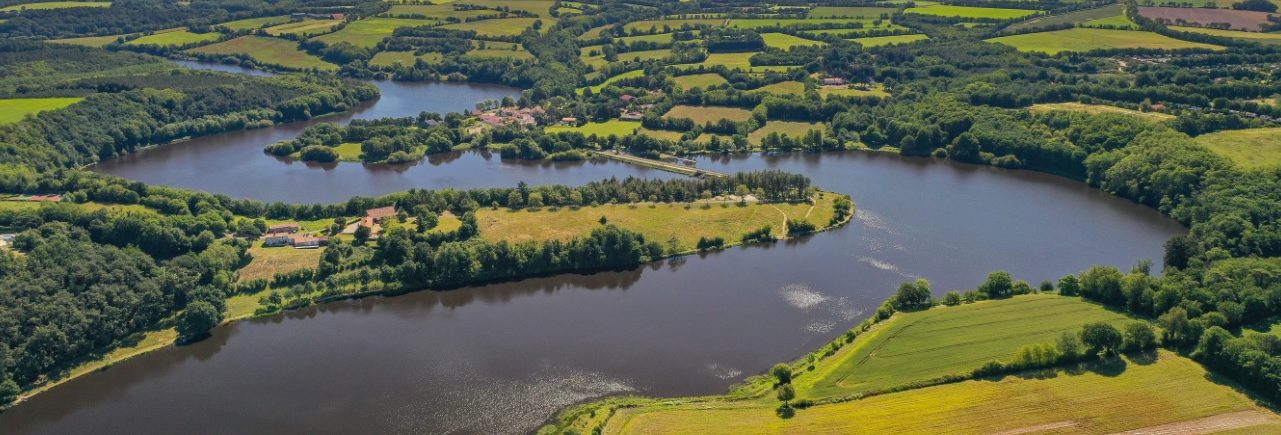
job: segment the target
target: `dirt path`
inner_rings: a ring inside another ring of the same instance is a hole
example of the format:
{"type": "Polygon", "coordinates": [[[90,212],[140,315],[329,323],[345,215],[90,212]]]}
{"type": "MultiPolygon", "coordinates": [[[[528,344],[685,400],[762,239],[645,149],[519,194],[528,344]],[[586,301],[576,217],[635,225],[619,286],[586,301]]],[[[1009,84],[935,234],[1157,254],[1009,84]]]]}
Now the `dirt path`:
{"type": "Polygon", "coordinates": [[[1233,429],[1244,428],[1269,423],[1276,423],[1281,421],[1277,416],[1260,410],[1251,410],[1223,414],[1197,419],[1120,432],[1112,435],[1189,435],[1215,433],[1233,429]]]}

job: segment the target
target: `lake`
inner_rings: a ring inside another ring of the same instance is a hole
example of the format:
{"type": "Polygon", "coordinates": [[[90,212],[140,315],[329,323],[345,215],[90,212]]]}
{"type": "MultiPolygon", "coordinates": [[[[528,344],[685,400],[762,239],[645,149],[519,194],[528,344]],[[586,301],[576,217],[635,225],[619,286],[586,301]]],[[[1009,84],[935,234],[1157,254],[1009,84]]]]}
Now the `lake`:
{"type": "MultiPolygon", "coordinates": [[[[1160,264],[1162,242],[1187,230],[1156,212],[1056,176],[877,153],[842,153],[701,157],[697,165],[722,172],[773,168],[808,174],[820,188],[852,195],[859,212],[847,227],[805,238],[655,263],[628,270],[581,275],[569,274],[441,292],[425,291],[394,297],[343,301],[217,328],[209,340],[144,355],[53,389],[0,415],[5,434],[115,433],[523,433],[534,429],[565,405],[610,394],[684,395],[721,393],[732,383],[814,349],[860,322],[903,282],[920,277],[931,280],[935,293],[972,288],[991,270],[1004,269],[1034,284],[1099,263],[1127,267],[1143,257],[1160,264]]],[[[256,180],[212,171],[193,175],[186,187],[211,190],[251,190],[256,180]]],[[[348,189],[374,194],[400,190],[399,183],[376,184],[359,175],[338,179],[348,189]]],[[[620,166],[583,166],[536,171],[563,171],[569,183],[610,173],[620,166]]],[[[299,198],[324,198],[329,185],[301,182],[292,186],[299,198]]],[[[409,170],[435,171],[477,156],[464,155],[451,164],[422,164],[409,170]]],[[[463,186],[487,182],[469,178],[457,181],[463,186]]],[[[459,173],[487,179],[492,172],[459,173]]]]}

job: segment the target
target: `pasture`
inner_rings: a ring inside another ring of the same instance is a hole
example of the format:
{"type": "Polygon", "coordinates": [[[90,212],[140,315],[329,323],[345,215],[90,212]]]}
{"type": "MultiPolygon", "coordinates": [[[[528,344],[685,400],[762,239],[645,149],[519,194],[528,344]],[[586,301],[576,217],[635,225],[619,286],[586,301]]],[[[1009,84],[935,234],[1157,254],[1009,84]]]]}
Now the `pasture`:
{"type": "Polygon", "coordinates": [[[188,50],[188,52],[229,55],[247,55],[259,64],[273,65],[293,69],[306,69],[315,68],[323,70],[337,70],[337,66],[300,50],[296,42],[282,39],[255,36],[251,35],[188,50]]]}
{"type": "Polygon", "coordinates": [[[709,66],[721,65],[731,69],[739,68],[742,69],[747,69],[751,67],[750,58],[759,53],[751,52],[746,53],[709,53],[707,57],[701,64],[709,66]]]}
{"type": "Polygon", "coordinates": [[[798,397],[817,398],[843,396],[895,387],[951,375],[966,374],[992,360],[1010,360],[1023,346],[1053,342],[1064,332],[1077,332],[1084,323],[1101,321],[1120,324],[1126,317],[1080,299],[1049,294],[1040,294],[899,314],[860,337],[851,346],[845,346],[820,367],[795,382],[798,397]]]}
{"type": "Polygon", "coordinates": [[[690,19],[652,20],[644,20],[631,22],[624,25],[624,30],[630,33],[633,30],[649,33],[669,33],[674,30],[685,28],[712,27],[721,27],[726,19],[718,18],[692,18],[690,19]]]}
{"type": "Polygon", "coordinates": [[[115,42],[120,38],[120,35],[109,35],[107,36],[99,36],[72,38],[58,39],[51,40],[48,42],[53,43],[84,46],[89,47],[102,47],[115,42]]]}
{"type": "Polygon", "coordinates": [[[517,49],[503,48],[488,48],[486,49],[474,49],[465,53],[463,57],[478,58],[484,58],[517,59],[528,60],[534,58],[533,54],[521,48],[517,49]]]}
{"type": "Polygon", "coordinates": [[[920,6],[908,8],[903,12],[907,14],[913,14],[949,17],[1008,20],[1021,18],[1039,13],[1037,10],[1019,9],[993,8],[947,5],[937,4],[939,5],[920,6]]]}
{"type": "Polygon", "coordinates": [[[1177,434],[1208,433],[1276,433],[1281,430],[1281,421],[1276,414],[1261,407],[1234,387],[1214,382],[1217,377],[1192,361],[1161,350],[1154,358],[1120,360],[1111,364],[1086,364],[1070,370],[1052,370],[924,388],[800,410],[788,420],[776,416],[773,403],[738,401],[653,401],[646,406],[618,408],[603,431],[611,435],[637,433],[655,434],[678,433],[722,434],[824,434],[828,433],[965,434],[1100,433],[1123,432],[1177,434]]]}
{"type": "Polygon", "coordinates": [[[233,32],[251,30],[287,23],[291,21],[290,16],[275,16],[271,17],[267,17],[251,18],[221,23],[214,26],[224,28],[233,32]]]}
{"type": "Polygon", "coordinates": [[[1052,55],[1063,52],[1085,52],[1101,49],[1124,48],[1191,49],[1222,49],[1222,47],[1206,44],[1179,40],[1155,33],[1139,31],[1106,29],[1073,28],[1063,30],[998,37],[986,40],[988,42],[998,43],[1012,46],[1021,51],[1040,52],[1052,55]]]}
{"type": "Polygon", "coordinates": [[[442,53],[425,53],[422,55],[416,55],[411,51],[384,51],[376,54],[369,62],[370,65],[377,66],[386,67],[398,64],[406,66],[412,66],[416,64],[417,60],[421,59],[428,63],[440,63],[443,59],[442,53]]]}
{"type": "Polygon", "coordinates": [[[221,38],[221,34],[217,32],[199,33],[194,33],[184,29],[179,29],[143,36],[126,42],[125,45],[169,47],[178,47],[196,45],[216,41],[221,38]]]}
{"type": "Polygon", "coordinates": [[[478,35],[487,36],[518,36],[527,28],[540,19],[536,18],[506,18],[449,24],[439,27],[447,29],[470,31],[475,31],[478,35]]]}
{"type": "Polygon", "coordinates": [[[776,95],[785,96],[802,96],[805,92],[805,84],[798,81],[784,81],[763,86],[752,91],[764,92],[776,95]]]}
{"type": "Polygon", "coordinates": [[[798,138],[802,137],[811,131],[817,131],[822,132],[826,127],[821,124],[813,123],[778,121],[769,121],[762,127],[750,133],[748,137],[749,143],[753,145],[760,145],[763,138],[772,133],[777,133],[793,138],[798,138]]]}
{"type": "Polygon", "coordinates": [[[84,99],[80,97],[71,97],[69,98],[30,98],[0,99],[0,125],[15,123],[22,120],[28,115],[33,115],[45,111],[61,109],[84,99]]]}
{"type": "Polygon", "coordinates": [[[824,42],[811,40],[795,36],[782,33],[762,33],[761,36],[768,47],[788,50],[794,47],[809,46],[823,46],[828,45],[824,42]]]}
{"type": "Polygon", "coordinates": [[[695,74],[679,76],[674,78],[676,85],[683,89],[689,89],[697,87],[702,88],[706,88],[727,83],[727,79],[716,73],[704,73],[702,74],[695,74]]]}
{"type": "Polygon", "coordinates": [[[636,134],[651,137],[657,139],[675,142],[680,141],[684,134],[684,132],[664,130],[653,130],[642,127],[636,131],[636,134]]]}
{"type": "Polygon", "coordinates": [[[637,42],[646,42],[662,44],[672,43],[673,39],[673,34],[669,33],[661,33],[649,35],[631,36],[614,38],[614,41],[630,44],[637,42]]]}
{"type": "Polygon", "coordinates": [[[535,14],[543,18],[544,24],[549,25],[553,24],[550,13],[556,1],[550,0],[457,0],[455,4],[461,4],[482,6],[490,9],[507,8],[511,10],[519,10],[535,14]]]}
{"type": "Polygon", "coordinates": [[[878,18],[884,15],[890,15],[896,12],[897,8],[879,7],[853,7],[831,6],[818,6],[810,10],[807,15],[810,18],[834,18],[849,17],[872,18],[878,18]]]}
{"type": "Polygon", "coordinates": [[[409,19],[397,18],[373,17],[350,22],[340,30],[317,37],[312,39],[331,45],[341,42],[346,42],[358,47],[371,48],[392,34],[395,29],[402,27],[413,27],[430,25],[436,22],[432,20],[409,19]]]}
{"type": "Polygon", "coordinates": [[[793,18],[747,18],[745,19],[732,19],[729,24],[730,27],[735,27],[751,29],[776,26],[785,27],[800,25],[846,25],[856,23],[862,23],[866,22],[870,23],[873,19],[859,18],[817,18],[813,19],[793,18]]]}
{"type": "Polygon", "coordinates": [[[601,227],[599,220],[603,215],[610,224],[644,234],[648,239],[664,243],[675,237],[680,250],[694,250],[700,237],[722,237],[728,242],[737,241],[743,233],[770,225],[775,236],[782,237],[786,235],[785,217],[796,218],[809,215],[809,220],[821,226],[827,223],[833,214],[834,194],[826,194],[813,205],[802,203],[773,203],[769,204],[749,203],[743,207],[729,200],[703,207],[700,203],[686,209],[685,204],[622,204],[575,208],[563,207],[556,210],[545,208],[538,211],[483,208],[476,211],[481,236],[491,241],[566,240],[588,234],[592,229],[601,227]]]}
{"type": "Polygon", "coordinates": [[[633,121],[613,120],[601,123],[588,123],[581,126],[566,126],[562,125],[550,126],[545,129],[547,133],[570,132],[577,132],[589,136],[607,137],[611,135],[618,136],[626,136],[634,134],[636,130],[640,127],[640,122],[633,121]]]}
{"type": "Polygon", "coordinates": [[[1029,107],[1029,110],[1035,113],[1058,110],[1086,112],[1087,113],[1109,113],[1133,116],[1153,121],[1163,121],[1174,119],[1175,116],[1159,112],[1145,112],[1107,105],[1086,104],[1071,102],[1066,103],[1053,103],[1035,104],[1029,107]]]}
{"type": "Polygon", "coordinates": [[[899,35],[853,38],[850,40],[868,48],[889,45],[909,43],[929,39],[928,35],[920,34],[910,34],[906,35],[899,35]]]}
{"type": "Polygon", "coordinates": [[[600,92],[603,88],[612,83],[631,78],[640,77],[644,75],[644,70],[634,70],[615,75],[610,77],[600,84],[596,85],[590,87],[593,92],[596,93],[600,92]]]}
{"type": "Polygon", "coordinates": [[[659,49],[657,50],[649,50],[620,53],[617,54],[618,60],[624,62],[641,62],[651,60],[660,60],[671,56],[671,49],[659,49]]]}
{"type": "Polygon", "coordinates": [[[327,33],[334,27],[341,23],[341,20],[311,20],[309,19],[282,24],[266,28],[265,31],[268,35],[278,36],[283,35],[290,35],[309,36],[327,33]]]}
{"type": "Polygon", "coordinates": [[[500,13],[492,10],[455,10],[452,5],[444,4],[434,4],[424,5],[414,4],[412,5],[393,5],[384,15],[391,17],[416,18],[424,18],[442,21],[450,17],[462,19],[496,15],[500,13]]]}
{"type": "Polygon", "coordinates": [[[238,278],[241,282],[256,279],[265,279],[269,280],[277,273],[288,272],[308,268],[316,268],[324,249],[296,249],[289,246],[265,248],[261,246],[261,242],[256,242],[247,250],[252,259],[249,264],[238,271],[238,278]]]}
{"type": "Polygon", "coordinates": [[[745,109],[730,107],[676,105],[663,116],[666,118],[688,118],[694,120],[696,124],[715,123],[723,119],[725,119],[736,122],[743,122],[751,118],[751,111],[745,109]]]}
{"type": "Polygon", "coordinates": [[[75,8],[106,8],[111,6],[112,2],[106,1],[53,1],[49,2],[27,3],[9,6],[0,8],[0,12],[10,12],[28,10],[45,10],[75,8]]]}
{"type": "Polygon", "coordinates": [[[1230,160],[1236,165],[1244,169],[1269,169],[1281,167],[1281,128],[1254,128],[1256,129],[1227,130],[1196,136],[1195,141],[1216,153],[1230,160]]]}
{"type": "Polygon", "coordinates": [[[881,22],[879,26],[871,23],[866,23],[862,28],[847,28],[821,29],[798,31],[799,34],[808,36],[829,35],[834,35],[840,37],[850,37],[863,35],[875,31],[908,31],[910,28],[892,23],[887,20],[881,22]]]}

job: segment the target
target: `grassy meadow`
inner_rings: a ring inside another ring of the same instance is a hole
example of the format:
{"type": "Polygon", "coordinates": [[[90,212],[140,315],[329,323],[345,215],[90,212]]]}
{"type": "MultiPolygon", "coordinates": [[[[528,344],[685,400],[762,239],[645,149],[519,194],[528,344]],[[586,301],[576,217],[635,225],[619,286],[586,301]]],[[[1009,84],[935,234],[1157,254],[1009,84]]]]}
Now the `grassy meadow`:
{"type": "Polygon", "coordinates": [[[768,121],[766,125],[750,133],[748,136],[749,143],[753,145],[760,145],[763,138],[772,133],[777,133],[785,135],[792,138],[797,138],[802,137],[810,131],[824,131],[825,125],[814,123],[779,121],[768,121]]]}
{"type": "Polygon", "coordinates": [[[642,32],[649,32],[652,30],[655,32],[668,33],[672,30],[680,29],[686,27],[720,27],[725,21],[725,19],[717,18],[702,18],[698,19],[682,19],[660,20],[643,20],[630,22],[624,25],[624,30],[630,33],[633,29],[642,32]]]}
{"type": "Polygon", "coordinates": [[[249,35],[218,43],[187,50],[194,53],[246,55],[261,64],[275,65],[287,68],[302,69],[317,68],[323,70],[335,70],[337,66],[300,50],[296,42],[282,39],[255,36],[249,35]]]}
{"type": "Polygon", "coordinates": [[[349,43],[358,47],[371,48],[387,37],[391,36],[395,29],[402,27],[414,27],[434,24],[435,20],[427,20],[396,18],[374,17],[350,22],[340,30],[320,36],[313,39],[330,45],[345,42],[349,43]]]}
{"type": "Polygon", "coordinates": [[[986,41],[1012,46],[1021,51],[1030,52],[1041,52],[1052,55],[1062,52],[1086,52],[1091,50],[1121,48],[1193,49],[1222,49],[1222,47],[1207,44],[1185,41],[1150,32],[1107,29],[1074,28],[1062,30],[1006,36],[989,39],[986,41]]]}
{"type": "Polygon", "coordinates": [[[207,43],[219,40],[221,36],[219,32],[196,33],[183,29],[157,33],[140,37],[126,42],[127,45],[170,47],[179,47],[207,43]]]}
{"type": "Polygon", "coordinates": [[[598,92],[608,85],[615,82],[631,78],[640,77],[644,75],[644,70],[634,70],[615,75],[610,77],[600,84],[596,85],[590,87],[593,92],[598,92]]]}
{"type": "Polygon", "coordinates": [[[683,89],[689,89],[697,87],[702,88],[706,88],[727,83],[727,79],[716,73],[705,73],[701,74],[693,74],[674,77],[676,85],[683,89]]]}
{"type": "Polygon", "coordinates": [[[1114,106],[1087,104],[1071,102],[1065,103],[1053,103],[1035,104],[1029,107],[1029,110],[1036,112],[1042,112],[1058,110],[1086,112],[1087,113],[1107,113],[1120,114],[1138,117],[1154,121],[1163,121],[1174,119],[1175,116],[1159,112],[1145,112],[1118,107],[1114,106]]]}
{"type": "Polygon", "coordinates": [[[960,6],[936,4],[937,5],[920,6],[908,8],[903,12],[907,14],[932,15],[932,16],[1007,20],[1021,18],[1039,13],[1035,10],[960,6]]]}
{"type": "Polygon", "coordinates": [[[102,47],[115,42],[120,38],[120,35],[109,35],[105,36],[98,36],[71,38],[67,38],[50,40],[51,43],[75,45],[90,47],[102,47]]]}
{"type": "Polygon", "coordinates": [[[422,55],[417,55],[411,51],[384,51],[376,54],[369,62],[370,65],[377,66],[389,66],[397,64],[408,66],[414,66],[417,60],[421,59],[428,63],[440,63],[443,59],[442,53],[425,53],[422,55]]]}
{"type": "Polygon", "coordinates": [[[1069,24],[1075,25],[1102,19],[1107,19],[1118,16],[1123,16],[1124,12],[1122,4],[1117,3],[1102,7],[1071,12],[1063,14],[1039,17],[1020,22],[1007,27],[1006,31],[1013,31],[1058,25],[1069,24]]]}
{"type": "Polygon", "coordinates": [[[308,36],[326,33],[343,21],[330,19],[320,20],[312,20],[308,19],[269,27],[264,30],[268,35],[276,36],[285,35],[291,35],[308,36]]]}
{"type": "Polygon", "coordinates": [[[224,28],[233,31],[240,31],[253,30],[287,23],[291,21],[291,17],[287,16],[275,16],[271,17],[266,17],[252,18],[239,20],[217,24],[216,27],[224,28]]]}
{"type": "Polygon", "coordinates": [[[881,7],[854,7],[832,6],[819,6],[811,9],[808,13],[808,18],[828,18],[851,17],[878,18],[884,15],[890,15],[896,12],[897,8],[881,7]]]}
{"type": "Polygon", "coordinates": [[[1235,165],[1245,169],[1269,169],[1281,167],[1281,128],[1254,128],[1256,129],[1226,130],[1195,137],[1195,141],[1216,153],[1231,160],[1235,165]]]}
{"type": "Polygon", "coordinates": [[[270,280],[276,273],[287,272],[308,268],[316,268],[324,249],[296,249],[289,246],[264,248],[259,241],[249,248],[248,253],[252,258],[251,262],[239,271],[239,278],[242,282],[257,279],[265,279],[270,280]]]}
{"type": "Polygon", "coordinates": [[[888,45],[907,43],[929,39],[928,35],[920,34],[909,34],[905,35],[898,35],[854,38],[850,40],[859,44],[865,47],[876,47],[888,45]]]}
{"type": "Polygon", "coordinates": [[[1251,32],[1195,27],[1170,26],[1169,29],[1175,30],[1217,36],[1245,40],[1267,44],[1281,44],[1281,33],[1271,33],[1251,32]]]}
{"type": "Polygon", "coordinates": [[[757,92],[763,92],[776,95],[791,96],[802,96],[805,92],[805,85],[803,82],[795,81],[784,81],[763,86],[752,91],[757,92]]]}
{"type": "Polygon", "coordinates": [[[0,99],[0,125],[15,123],[22,120],[28,115],[32,115],[46,111],[60,109],[80,101],[84,98],[78,97],[69,97],[67,98],[30,98],[0,99]]]}
{"type": "Polygon", "coordinates": [[[518,36],[527,28],[533,25],[539,18],[506,18],[502,19],[485,20],[462,23],[448,24],[440,27],[446,29],[469,31],[475,31],[477,34],[487,36],[518,36]]]}
{"type": "Polygon", "coordinates": [[[853,97],[887,97],[891,95],[885,90],[883,85],[876,84],[865,89],[837,86],[825,86],[819,88],[819,94],[824,98],[830,96],[853,97]]]}
{"type": "Polygon", "coordinates": [[[691,118],[696,124],[714,123],[722,119],[726,119],[737,122],[742,122],[748,120],[751,116],[751,111],[745,109],[729,107],[676,105],[663,116],[667,118],[691,118]]]}
{"type": "Polygon", "coordinates": [[[545,131],[549,133],[566,132],[577,132],[589,136],[595,135],[601,137],[606,137],[611,135],[620,136],[625,136],[633,134],[640,126],[640,122],[633,121],[613,120],[601,123],[588,123],[581,126],[566,126],[560,125],[547,127],[545,131]]]}
{"type": "Polygon", "coordinates": [[[761,35],[766,45],[772,48],[776,48],[786,50],[796,47],[805,46],[826,46],[825,42],[811,40],[791,35],[780,33],[762,33],[761,35]]]}

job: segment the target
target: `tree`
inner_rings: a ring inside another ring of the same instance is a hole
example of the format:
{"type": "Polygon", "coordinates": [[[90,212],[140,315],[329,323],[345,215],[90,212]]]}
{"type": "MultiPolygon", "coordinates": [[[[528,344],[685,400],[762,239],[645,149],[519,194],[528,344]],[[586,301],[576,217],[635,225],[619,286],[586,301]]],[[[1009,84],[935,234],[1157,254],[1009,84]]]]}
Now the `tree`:
{"type": "Polygon", "coordinates": [[[893,299],[894,309],[903,310],[928,309],[932,303],[932,297],[930,287],[930,283],[924,279],[918,279],[914,282],[902,283],[893,299]]]}
{"type": "Polygon", "coordinates": [[[984,283],[979,286],[978,291],[990,298],[1001,298],[1011,296],[1013,289],[1013,281],[1009,272],[1003,271],[997,271],[989,274],[984,283]]]}
{"type": "Polygon", "coordinates": [[[21,390],[17,383],[11,379],[6,379],[2,382],[0,382],[0,406],[5,406],[13,402],[21,392],[21,390]]]}
{"type": "Polygon", "coordinates": [[[1156,336],[1154,330],[1147,322],[1139,321],[1134,321],[1124,325],[1124,343],[1122,348],[1127,351],[1143,351],[1152,349],[1156,347],[1156,336]]]}
{"type": "Polygon", "coordinates": [[[792,378],[792,371],[791,367],[783,363],[774,365],[770,372],[772,376],[774,376],[779,384],[789,384],[792,378]]]}
{"type": "Polygon", "coordinates": [[[513,208],[518,208],[524,205],[524,198],[518,190],[513,190],[508,196],[507,202],[507,206],[513,208]]]}
{"type": "Polygon", "coordinates": [[[1081,340],[1087,347],[1090,352],[1095,353],[1102,352],[1106,354],[1112,354],[1119,348],[1123,342],[1123,336],[1117,329],[1108,323],[1100,322],[1093,322],[1084,325],[1081,334],[1081,340]]]}
{"type": "Polygon", "coordinates": [[[779,400],[783,402],[787,402],[795,398],[795,390],[793,386],[789,384],[785,384],[777,389],[776,395],[779,400]]]}
{"type": "Polygon", "coordinates": [[[211,303],[204,301],[195,301],[188,305],[178,319],[177,324],[177,329],[181,337],[185,339],[192,339],[205,335],[222,321],[222,314],[220,310],[211,303]]]}
{"type": "Polygon", "coordinates": [[[1059,279],[1058,284],[1059,293],[1064,296],[1075,296],[1080,294],[1080,285],[1075,275],[1069,274],[1059,279]]]}
{"type": "Polygon", "coordinates": [[[956,291],[950,291],[945,294],[943,300],[943,304],[949,306],[954,306],[958,305],[962,303],[962,297],[960,293],[956,291]]]}
{"type": "Polygon", "coordinates": [[[1161,327],[1163,331],[1163,341],[1168,344],[1178,345],[1191,343],[1199,338],[1195,332],[1195,329],[1189,318],[1185,309],[1181,307],[1174,307],[1158,318],[1158,323],[1161,327]]]}
{"type": "Polygon", "coordinates": [[[371,228],[363,225],[358,225],[353,235],[355,244],[359,246],[363,245],[368,241],[371,236],[372,232],[371,228]]]}
{"type": "Polygon", "coordinates": [[[1065,359],[1074,359],[1080,356],[1082,352],[1082,344],[1078,335],[1065,331],[1058,338],[1056,342],[1056,347],[1065,359]]]}

